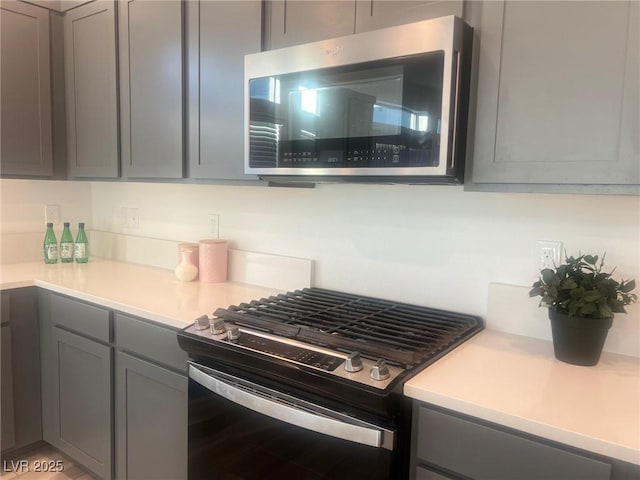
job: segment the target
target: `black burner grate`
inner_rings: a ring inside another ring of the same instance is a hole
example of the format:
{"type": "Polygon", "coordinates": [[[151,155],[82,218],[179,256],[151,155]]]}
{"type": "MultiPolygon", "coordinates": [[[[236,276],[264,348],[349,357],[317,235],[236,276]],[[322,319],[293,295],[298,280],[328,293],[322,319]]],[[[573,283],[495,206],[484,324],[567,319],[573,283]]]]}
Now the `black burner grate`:
{"type": "Polygon", "coordinates": [[[217,310],[214,315],[237,324],[266,330],[278,334],[346,351],[358,351],[363,354],[378,357],[405,365],[411,365],[430,359],[444,350],[454,347],[483,328],[481,319],[475,316],[316,288],[308,288],[217,310]]]}

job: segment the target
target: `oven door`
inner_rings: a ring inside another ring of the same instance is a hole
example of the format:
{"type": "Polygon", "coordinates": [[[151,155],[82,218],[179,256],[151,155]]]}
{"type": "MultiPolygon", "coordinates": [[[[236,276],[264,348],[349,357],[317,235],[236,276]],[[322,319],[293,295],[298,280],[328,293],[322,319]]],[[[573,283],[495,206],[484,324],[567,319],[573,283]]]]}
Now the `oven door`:
{"type": "Polygon", "coordinates": [[[395,432],[245,380],[189,361],[189,479],[306,479],[387,479],[392,477],[395,432]]]}

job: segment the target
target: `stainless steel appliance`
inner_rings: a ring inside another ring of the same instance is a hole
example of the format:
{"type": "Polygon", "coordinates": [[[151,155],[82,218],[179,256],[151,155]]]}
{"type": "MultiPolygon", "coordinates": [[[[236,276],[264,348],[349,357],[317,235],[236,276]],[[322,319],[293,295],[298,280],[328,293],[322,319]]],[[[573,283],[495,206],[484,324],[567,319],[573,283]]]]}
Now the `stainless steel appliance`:
{"type": "Polygon", "coordinates": [[[457,183],[463,180],[471,51],[472,29],[457,17],[450,16],[245,56],[245,172],[262,176],[277,182],[365,181],[415,183],[457,183]]]}
{"type": "Polygon", "coordinates": [[[408,478],[411,418],[411,404],[402,394],[403,383],[410,377],[482,329],[482,322],[478,317],[317,288],[308,288],[214,311],[213,319],[205,315],[178,333],[179,344],[189,355],[189,479],[198,479],[369,479],[408,478]]]}

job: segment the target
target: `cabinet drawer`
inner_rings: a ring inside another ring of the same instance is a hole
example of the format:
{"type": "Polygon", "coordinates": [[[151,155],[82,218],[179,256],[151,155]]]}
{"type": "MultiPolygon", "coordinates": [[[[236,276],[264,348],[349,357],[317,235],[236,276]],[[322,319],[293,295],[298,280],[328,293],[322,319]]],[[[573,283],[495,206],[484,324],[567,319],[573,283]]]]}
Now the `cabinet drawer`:
{"type": "Polygon", "coordinates": [[[419,459],[457,473],[479,480],[544,479],[609,480],[611,476],[611,465],[607,463],[583,456],[506,432],[427,408],[419,407],[417,455],[419,459]]]}
{"type": "Polygon", "coordinates": [[[110,329],[110,311],[93,305],[54,294],[50,298],[51,318],[53,323],[85,335],[102,341],[106,343],[110,342],[111,338],[110,329]]]}
{"type": "Polygon", "coordinates": [[[117,347],[181,372],[186,372],[187,360],[187,354],[178,346],[176,330],[149,323],[117,312],[115,316],[116,336],[117,347]]]}

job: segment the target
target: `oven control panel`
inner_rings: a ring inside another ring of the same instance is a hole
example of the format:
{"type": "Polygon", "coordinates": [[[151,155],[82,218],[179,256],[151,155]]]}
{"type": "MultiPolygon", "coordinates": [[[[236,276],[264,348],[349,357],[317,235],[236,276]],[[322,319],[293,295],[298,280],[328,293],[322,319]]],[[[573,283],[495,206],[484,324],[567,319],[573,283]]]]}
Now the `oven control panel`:
{"type": "Polygon", "coordinates": [[[230,341],[247,348],[274,356],[328,371],[333,371],[344,362],[343,358],[338,357],[289,344],[258,336],[248,333],[244,333],[236,339],[230,341]]]}
{"type": "Polygon", "coordinates": [[[369,358],[362,358],[358,352],[345,353],[320,347],[320,346],[277,335],[248,328],[224,321],[218,318],[209,319],[205,314],[188,327],[183,330],[198,337],[207,342],[221,343],[238,348],[248,350],[316,369],[341,378],[380,389],[383,389],[404,371],[399,367],[394,365],[388,365],[384,359],[373,360],[369,358]]]}

